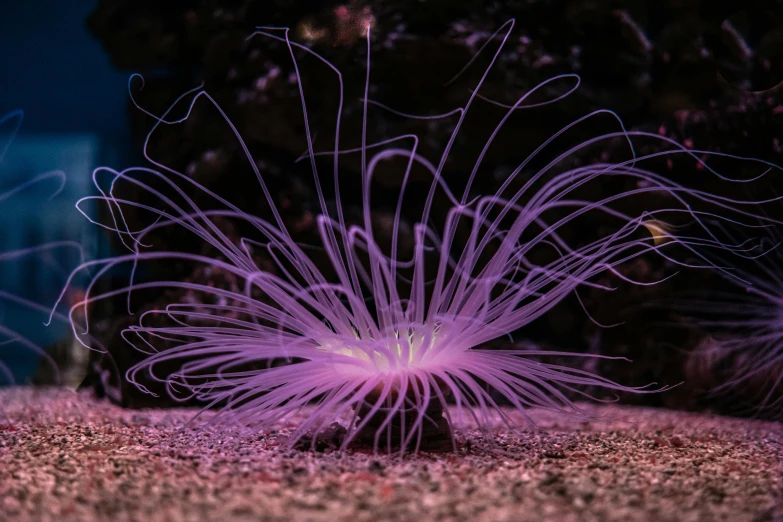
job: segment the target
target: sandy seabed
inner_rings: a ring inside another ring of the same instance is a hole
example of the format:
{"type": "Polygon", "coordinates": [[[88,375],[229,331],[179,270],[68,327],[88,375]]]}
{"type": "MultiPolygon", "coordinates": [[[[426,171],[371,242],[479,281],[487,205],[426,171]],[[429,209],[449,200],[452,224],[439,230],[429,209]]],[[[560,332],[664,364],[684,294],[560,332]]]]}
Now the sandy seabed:
{"type": "Polygon", "coordinates": [[[284,442],[290,426],[263,433],[228,428],[211,432],[180,428],[194,415],[192,410],[124,410],[86,394],[60,389],[0,389],[0,404],[8,416],[0,427],[0,520],[87,521],[220,521],[243,520],[284,521],[406,521],[453,520],[512,521],[542,520],[563,521],[783,521],[783,424],[651,409],[614,406],[584,406],[601,419],[586,422],[546,412],[531,412],[541,429],[512,432],[498,427],[494,446],[468,427],[459,432],[460,453],[422,453],[401,459],[359,450],[345,453],[290,450],[284,442]]]}

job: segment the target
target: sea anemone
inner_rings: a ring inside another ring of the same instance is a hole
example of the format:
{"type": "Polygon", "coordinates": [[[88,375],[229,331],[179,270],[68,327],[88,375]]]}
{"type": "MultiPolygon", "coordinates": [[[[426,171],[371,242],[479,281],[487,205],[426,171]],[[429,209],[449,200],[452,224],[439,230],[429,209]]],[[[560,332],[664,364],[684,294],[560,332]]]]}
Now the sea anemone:
{"type": "MultiPolygon", "coordinates": [[[[3,323],[3,312],[12,308],[21,308],[34,313],[40,313],[42,324],[51,311],[51,304],[43,304],[34,300],[21,296],[7,288],[0,288],[0,384],[12,384],[16,381],[12,370],[13,362],[19,360],[20,348],[37,355],[51,368],[53,376],[57,376],[57,364],[34,339],[31,332],[25,332],[16,325],[3,323]]],[[[52,269],[62,270],[62,266],[52,254],[58,250],[69,249],[81,253],[81,246],[75,241],[61,240],[23,247],[15,245],[4,245],[0,251],[0,270],[14,263],[23,263],[35,256],[41,257],[52,269]]],[[[55,198],[63,189],[65,182],[65,174],[61,171],[51,171],[33,177],[12,187],[0,190],[0,210],[7,209],[12,198],[39,185],[55,185],[48,200],[55,198]]],[[[0,165],[21,127],[23,119],[23,111],[17,110],[0,117],[0,134],[2,141],[0,148],[0,165]]],[[[67,324],[69,319],[67,315],[53,314],[57,320],[67,324]]],[[[6,219],[11,219],[10,211],[6,219]]]]}
{"type": "Polygon", "coordinates": [[[154,168],[97,169],[92,176],[101,195],[85,198],[105,205],[104,219],[87,216],[94,223],[117,234],[130,253],[84,263],[79,270],[94,269],[83,300],[71,309],[74,334],[82,340],[89,329],[86,305],[127,295],[129,310],[131,295],[162,289],[171,290],[168,304],[145,310],[122,337],[147,357],[127,371],[127,379],[149,393],[142,374],[164,384],[172,398],[198,399],[220,410],[210,419],[268,429],[300,410],[306,413],[289,438],[291,445],[307,436],[314,446],[319,435],[340,421],[346,430],[340,448],[362,439],[378,449],[415,451],[442,437],[457,447],[450,427],[469,417],[490,437],[496,421],[518,426],[531,406],[586,415],[573,400],[585,386],[645,394],[654,388],[625,386],[580,369],[541,361],[541,357],[602,357],[569,352],[555,353],[534,348],[486,349],[488,343],[511,335],[546,313],[581,286],[597,286],[595,276],[609,273],[630,284],[654,284],[628,280],[615,268],[637,257],[654,253],[684,266],[711,266],[699,251],[709,247],[742,252],[744,247],[717,241],[705,221],[748,217],[740,201],[682,186],[640,166],[644,162],[681,153],[719,180],[731,182],[705,162],[707,152],[690,150],[655,134],[626,130],[614,112],[600,110],[577,119],[540,145],[505,178],[493,195],[474,194],[472,189],[485,155],[508,118],[519,111],[559,101],[578,87],[579,77],[568,74],[550,79],[506,106],[478,94],[514,24],[511,20],[489,40],[502,42],[464,105],[445,115],[416,117],[393,111],[399,117],[458,120],[438,160],[424,158],[415,133],[368,143],[368,107],[393,110],[368,98],[371,36],[367,30],[367,70],[362,107],[361,143],[352,149],[341,146],[343,76],[337,68],[307,46],[290,41],[287,30],[261,27],[256,34],[284,44],[290,53],[303,110],[309,162],[320,210],[314,220],[318,242],[302,245],[295,238],[247,145],[215,100],[201,88],[185,94],[164,114],[156,117],[145,144],[145,156],[154,168]],[[187,175],[152,159],[147,146],[158,128],[185,123],[197,100],[207,100],[225,118],[256,177],[270,219],[247,212],[187,175]],[[332,149],[316,153],[299,66],[301,54],[320,61],[341,84],[332,149]],[[487,139],[459,192],[448,187],[442,171],[470,108],[483,103],[503,108],[504,116],[487,139]],[[378,165],[401,160],[401,183],[387,240],[380,241],[371,188],[378,165]],[[558,139],[587,120],[611,117],[619,129],[578,143],[532,170],[558,139]],[[340,161],[346,155],[360,156],[360,214],[349,217],[343,206],[340,161]],[[563,168],[563,164],[587,148],[620,141],[628,146],[628,160],[563,168]],[[163,262],[192,264],[227,281],[223,284],[157,278],[163,262]],[[169,229],[204,241],[208,250],[152,248],[156,234],[169,229]],[[119,288],[96,292],[96,281],[124,263],[132,267],[130,280],[119,288]],[[152,216],[149,224],[135,230],[122,213],[130,208],[152,216]],[[542,101],[537,96],[556,81],[571,85],[564,94],[542,101]],[[658,140],[665,150],[638,156],[636,140],[658,140]],[[420,210],[410,231],[410,248],[400,246],[411,207],[420,210]],[[424,190],[411,188],[414,168],[429,173],[424,190]],[[621,188],[615,194],[589,199],[605,182],[621,188]],[[180,101],[190,99],[186,116],[178,119],[168,117],[180,101]],[[653,195],[664,199],[667,207],[646,209],[641,205],[653,195]],[[334,182],[324,184],[322,157],[328,158],[334,182]],[[689,221],[687,237],[666,223],[689,221]],[[119,193],[125,188],[143,196],[130,200],[119,193]],[[447,201],[447,212],[435,213],[436,201],[447,201]],[[586,226],[574,235],[574,223],[586,226]]]}
{"type": "Polygon", "coordinates": [[[723,266],[731,267],[730,277],[727,272],[719,272],[726,284],[716,286],[701,298],[682,296],[668,304],[686,317],[688,322],[707,334],[689,356],[688,371],[706,392],[715,408],[734,414],[750,415],[783,420],[783,254],[781,250],[782,237],[778,226],[767,226],[767,234],[763,239],[769,242],[768,248],[763,243],[756,246],[756,254],[750,259],[721,259],[723,266]]]}

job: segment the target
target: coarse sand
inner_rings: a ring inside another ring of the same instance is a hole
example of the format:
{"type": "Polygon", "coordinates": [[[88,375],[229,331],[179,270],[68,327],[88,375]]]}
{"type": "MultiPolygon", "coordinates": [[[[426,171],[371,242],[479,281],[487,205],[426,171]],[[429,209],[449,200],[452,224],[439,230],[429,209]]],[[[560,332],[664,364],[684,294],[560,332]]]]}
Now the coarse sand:
{"type": "Polygon", "coordinates": [[[541,411],[531,412],[541,431],[497,429],[494,446],[469,427],[458,431],[459,453],[422,453],[402,458],[357,450],[347,452],[290,450],[284,441],[291,425],[264,433],[231,427],[209,430],[180,429],[193,416],[193,410],[125,410],[82,393],[59,389],[10,388],[0,390],[0,405],[5,411],[0,430],[0,520],[104,521],[342,521],[508,520],[597,521],[783,521],[783,424],[642,408],[584,405],[597,419],[589,422],[541,411]]]}

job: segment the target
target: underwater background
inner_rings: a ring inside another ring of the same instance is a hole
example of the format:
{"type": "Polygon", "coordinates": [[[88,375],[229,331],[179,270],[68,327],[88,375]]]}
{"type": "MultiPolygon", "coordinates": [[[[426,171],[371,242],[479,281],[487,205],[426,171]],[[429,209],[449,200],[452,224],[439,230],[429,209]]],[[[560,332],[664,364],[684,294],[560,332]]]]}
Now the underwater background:
{"type": "Polygon", "coordinates": [[[0,521],[335,521],[719,521],[783,521],[783,0],[33,0],[0,4],[0,521]]]}

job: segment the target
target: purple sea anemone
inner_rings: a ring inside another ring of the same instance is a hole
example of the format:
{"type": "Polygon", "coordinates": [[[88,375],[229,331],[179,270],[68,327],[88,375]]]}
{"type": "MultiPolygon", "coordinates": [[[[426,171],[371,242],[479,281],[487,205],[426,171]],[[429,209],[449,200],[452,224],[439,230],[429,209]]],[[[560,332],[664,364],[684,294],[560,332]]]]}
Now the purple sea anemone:
{"type": "Polygon", "coordinates": [[[318,242],[302,245],[296,240],[247,145],[212,97],[201,89],[190,92],[186,117],[170,118],[178,103],[156,120],[146,143],[160,128],[185,123],[198,99],[207,102],[225,118],[256,177],[268,219],[246,211],[182,173],[156,161],[144,150],[153,168],[97,169],[93,176],[100,195],[89,198],[104,204],[106,220],[85,215],[100,226],[117,234],[130,253],[84,263],[80,269],[94,269],[84,300],[71,309],[74,334],[82,340],[89,328],[86,306],[119,296],[130,296],[164,287],[177,295],[168,305],[144,311],[122,337],[148,357],[127,372],[128,380],[149,392],[139,378],[144,375],[165,384],[170,394],[178,399],[197,398],[220,410],[214,419],[265,429],[299,411],[307,412],[290,437],[292,444],[306,435],[313,440],[339,420],[346,429],[341,448],[360,438],[378,448],[416,451],[438,436],[453,441],[449,428],[470,417],[490,436],[497,420],[516,426],[531,406],[583,414],[573,399],[585,385],[620,392],[650,392],[652,388],[624,386],[589,372],[540,360],[546,356],[576,357],[589,355],[529,349],[485,349],[488,343],[518,332],[582,286],[596,286],[595,276],[608,273],[630,284],[654,284],[628,280],[615,268],[642,255],[662,255],[679,265],[710,266],[700,251],[705,248],[744,250],[716,240],[705,220],[737,220],[750,215],[739,201],[683,186],[641,166],[678,153],[728,184],[704,159],[709,152],[689,150],[659,135],[627,130],[611,111],[595,111],[571,123],[536,148],[486,196],[472,190],[486,154],[507,120],[519,111],[552,103],[566,97],[579,85],[578,75],[563,75],[546,81],[507,106],[483,97],[479,92],[514,24],[509,21],[490,41],[502,41],[465,104],[445,115],[417,117],[394,111],[399,117],[457,120],[440,157],[433,161],[420,154],[418,135],[411,134],[369,142],[368,107],[393,110],[368,98],[370,67],[369,44],[360,143],[351,149],[341,145],[342,75],[332,64],[306,46],[289,41],[287,29],[260,29],[256,34],[284,44],[289,51],[302,104],[309,162],[320,209],[314,221],[318,242]],[[301,72],[303,56],[319,61],[341,87],[330,150],[316,152],[301,72]],[[468,112],[479,103],[504,108],[504,114],[472,165],[465,165],[466,181],[455,191],[441,174],[468,112]],[[400,184],[387,241],[380,241],[373,200],[373,177],[379,165],[400,160],[400,184]],[[358,216],[346,215],[339,162],[348,154],[361,159],[361,210],[358,216]],[[156,267],[165,262],[190,263],[222,278],[222,284],[156,278],[156,267]],[[628,148],[627,161],[563,166],[585,149],[620,141],[628,148]],[[599,117],[616,121],[618,130],[551,152],[570,130],[599,117]],[[157,233],[172,229],[208,244],[208,251],[190,251],[153,243],[157,233]],[[118,289],[95,291],[97,281],[122,264],[133,268],[129,282],[118,289]],[[134,230],[123,214],[130,208],[150,215],[149,224],[134,230]],[[571,86],[561,95],[541,101],[540,92],[557,81],[571,86]],[[635,143],[646,140],[661,143],[664,151],[639,156],[635,143]],[[414,168],[429,173],[424,190],[411,188],[414,168]],[[410,232],[410,248],[401,245],[411,207],[418,213],[410,232]],[[613,194],[595,198],[595,188],[607,183],[620,188],[613,194]],[[690,222],[689,235],[675,234],[673,223],[690,222]],[[324,182],[322,157],[328,158],[333,181],[324,182]],[[644,206],[652,198],[666,202],[665,208],[644,206]],[[447,212],[435,212],[437,201],[447,201],[447,212]],[[585,233],[564,235],[582,222],[585,233]],[[124,198],[123,189],[142,196],[124,198]]]}
{"type": "MultiPolygon", "coordinates": [[[[24,309],[32,313],[40,313],[41,324],[51,312],[51,304],[43,304],[32,299],[21,296],[7,288],[0,287],[0,384],[11,384],[15,382],[12,369],[19,358],[20,349],[35,353],[51,366],[53,375],[57,376],[57,367],[52,358],[40,347],[31,334],[10,321],[4,323],[5,311],[24,309]]],[[[62,240],[49,242],[43,244],[24,246],[0,243],[0,270],[4,270],[12,264],[23,263],[34,257],[41,259],[53,269],[62,269],[53,252],[63,249],[71,249],[81,253],[81,246],[73,241],[62,240]]],[[[65,182],[65,174],[60,171],[51,171],[30,178],[20,183],[13,179],[11,188],[4,188],[0,183],[0,211],[10,208],[13,199],[40,185],[55,185],[48,200],[55,198],[63,189],[65,182]]],[[[23,111],[13,111],[0,118],[0,137],[2,141],[0,148],[0,166],[13,140],[20,130],[23,119],[23,111]]],[[[68,316],[61,314],[53,314],[57,319],[67,324],[68,316]]],[[[3,215],[5,219],[13,220],[12,211],[3,215]]],[[[0,232],[0,240],[10,237],[0,232]]],[[[9,226],[19,226],[18,222],[9,226]]]]}
{"type": "Polygon", "coordinates": [[[770,225],[766,238],[771,246],[766,249],[759,245],[757,255],[750,259],[723,260],[723,266],[731,266],[733,277],[727,277],[725,272],[721,273],[729,286],[722,290],[713,290],[703,298],[683,298],[674,303],[674,307],[687,314],[690,321],[704,330],[709,334],[691,355],[690,373],[704,377],[700,379],[720,409],[734,413],[750,414],[783,420],[783,254],[781,250],[782,237],[778,228],[770,225]]]}

